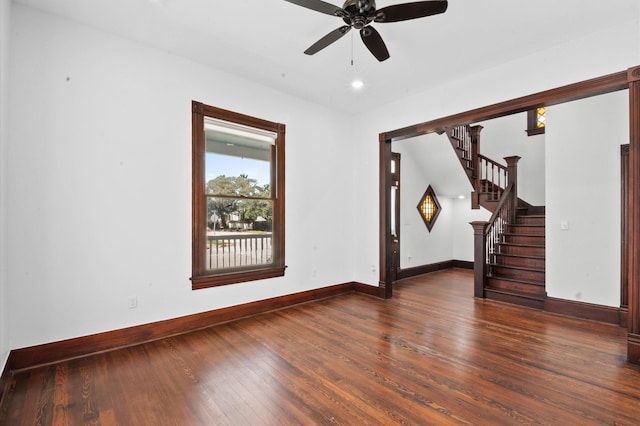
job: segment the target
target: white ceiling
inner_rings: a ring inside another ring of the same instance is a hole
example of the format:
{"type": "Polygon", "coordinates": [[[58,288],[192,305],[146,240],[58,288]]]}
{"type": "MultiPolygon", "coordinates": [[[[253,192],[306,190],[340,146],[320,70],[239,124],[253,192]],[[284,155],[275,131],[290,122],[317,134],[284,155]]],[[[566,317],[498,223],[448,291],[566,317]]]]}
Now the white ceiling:
{"type": "MultiPolygon", "coordinates": [[[[89,25],[211,66],[347,113],[367,110],[416,92],[451,81],[469,72],[467,68],[486,69],[545,48],[551,45],[639,18],[638,0],[450,0],[447,13],[411,21],[374,24],[386,43],[391,55],[387,61],[378,63],[362,43],[356,30],[314,56],[303,55],[303,51],[321,37],[342,25],[342,20],[280,0],[13,0],[20,3],[79,21],[89,25]],[[363,79],[365,87],[355,92],[349,84],[355,78],[363,79]],[[354,66],[350,64],[353,49],[354,66]]],[[[405,1],[377,0],[377,9],[405,1]]]]}

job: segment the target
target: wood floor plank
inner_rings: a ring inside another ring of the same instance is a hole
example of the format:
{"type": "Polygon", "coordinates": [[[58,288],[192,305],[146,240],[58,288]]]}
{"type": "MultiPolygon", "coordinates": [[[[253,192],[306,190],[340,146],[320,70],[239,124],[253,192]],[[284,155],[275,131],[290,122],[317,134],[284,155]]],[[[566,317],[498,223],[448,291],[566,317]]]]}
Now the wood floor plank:
{"type": "Polygon", "coordinates": [[[393,299],[383,300],[359,294],[349,294],[297,306],[137,346],[17,373],[12,379],[0,415],[0,425],[297,425],[301,424],[362,425],[498,425],[509,424],[584,425],[638,425],[640,417],[640,367],[626,363],[626,330],[611,325],[575,319],[492,301],[473,299],[473,271],[452,269],[410,278],[395,285],[393,299]]]}

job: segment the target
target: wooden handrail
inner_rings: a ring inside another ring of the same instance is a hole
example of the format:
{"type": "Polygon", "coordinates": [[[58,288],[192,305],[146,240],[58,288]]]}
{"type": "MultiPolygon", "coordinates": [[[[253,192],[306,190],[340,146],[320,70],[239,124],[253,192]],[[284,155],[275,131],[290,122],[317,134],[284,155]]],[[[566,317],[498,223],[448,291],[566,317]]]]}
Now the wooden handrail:
{"type": "Polygon", "coordinates": [[[490,230],[501,215],[501,211],[506,207],[509,208],[509,199],[512,194],[512,190],[514,186],[514,182],[510,182],[506,189],[503,192],[501,197],[495,210],[490,218],[487,223],[488,223],[484,231],[484,235],[488,234],[490,230]]]}
{"type": "Polygon", "coordinates": [[[505,166],[499,163],[494,160],[487,157],[481,154],[478,154],[479,161],[480,160],[481,160],[485,161],[498,169],[502,170],[505,174],[507,171],[507,166],[505,166]]]}
{"type": "Polygon", "coordinates": [[[495,262],[495,258],[499,250],[499,244],[504,241],[504,236],[505,228],[515,220],[515,211],[517,203],[517,195],[515,190],[516,186],[514,181],[511,181],[503,192],[498,205],[484,229],[484,233],[481,237],[484,243],[481,247],[484,251],[484,262],[483,269],[485,273],[482,278],[482,286],[485,287],[487,276],[492,275],[492,266],[495,262]]]}

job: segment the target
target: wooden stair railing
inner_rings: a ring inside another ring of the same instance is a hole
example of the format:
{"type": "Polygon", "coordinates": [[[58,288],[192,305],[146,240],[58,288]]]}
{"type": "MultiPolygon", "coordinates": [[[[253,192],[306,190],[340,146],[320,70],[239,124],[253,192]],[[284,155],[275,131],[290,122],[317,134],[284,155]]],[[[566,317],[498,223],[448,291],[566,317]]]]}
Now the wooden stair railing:
{"type": "MultiPolygon", "coordinates": [[[[473,188],[471,196],[471,206],[473,210],[483,207],[492,212],[496,209],[499,201],[510,179],[510,173],[517,179],[517,161],[510,165],[508,159],[517,157],[505,157],[507,167],[492,159],[480,154],[480,131],[484,128],[480,126],[462,125],[446,129],[446,133],[453,148],[473,188]]],[[[519,198],[518,205],[523,209],[532,209],[531,205],[519,198]]]]}
{"type": "Polygon", "coordinates": [[[544,257],[545,245],[544,215],[528,212],[529,208],[523,209],[517,194],[517,173],[515,173],[519,157],[505,157],[507,164],[507,184],[500,197],[488,222],[471,222],[474,229],[474,297],[488,298],[535,308],[542,309],[546,298],[544,257]]]}
{"type": "Polygon", "coordinates": [[[508,177],[508,168],[497,162],[483,155],[477,154],[477,161],[479,173],[477,173],[475,188],[475,195],[472,199],[475,203],[472,200],[472,207],[477,209],[481,205],[491,211],[494,211],[488,203],[497,203],[500,199],[507,185],[508,177]]]}
{"type": "Polygon", "coordinates": [[[492,258],[496,252],[496,249],[501,240],[506,225],[515,222],[516,211],[517,207],[517,199],[516,184],[512,180],[502,194],[496,208],[489,221],[476,221],[471,223],[474,229],[474,297],[484,298],[487,278],[491,271],[489,270],[492,258]]]}
{"type": "Polygon", "coordinates": [[[482,126],[475,126],[463,125],[446,129],[446,133],[457,156],[470,181],[471,185],[475,188],[476,180],[476,171],[477,163],[476,159],[479,153],[479,136],[482,126]]]}

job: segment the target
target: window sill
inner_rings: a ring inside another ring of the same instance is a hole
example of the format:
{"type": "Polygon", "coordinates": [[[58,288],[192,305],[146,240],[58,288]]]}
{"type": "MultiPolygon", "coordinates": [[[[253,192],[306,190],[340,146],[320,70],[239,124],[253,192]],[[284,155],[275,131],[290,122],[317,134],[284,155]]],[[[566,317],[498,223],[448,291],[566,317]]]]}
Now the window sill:
{"type": "Polygon", "coordinates": [[[212,275],[208,275],[193,277],[191,278],[192,284],[192,290],[195,290],[231,284],[246,282],[284,276],[286,266],[275,266],[251,270],[246,270],[235,272],[229,272],[212,275]]]}
{"type": "Polygon", "coordinates": [[[545,134],[545,127],[541,128],[527,129],[526,131],[528,135],[528,136],[532,136],[536,135],[545,134]]]}

